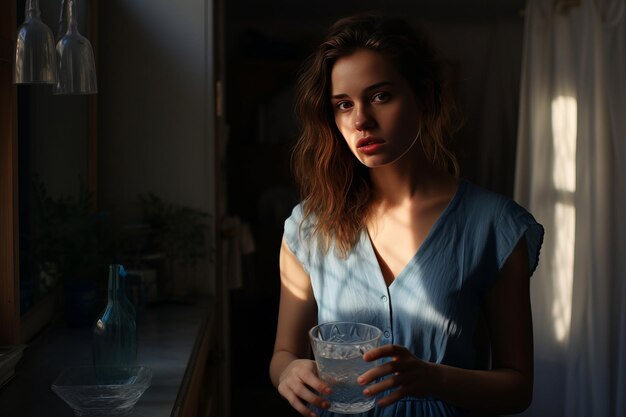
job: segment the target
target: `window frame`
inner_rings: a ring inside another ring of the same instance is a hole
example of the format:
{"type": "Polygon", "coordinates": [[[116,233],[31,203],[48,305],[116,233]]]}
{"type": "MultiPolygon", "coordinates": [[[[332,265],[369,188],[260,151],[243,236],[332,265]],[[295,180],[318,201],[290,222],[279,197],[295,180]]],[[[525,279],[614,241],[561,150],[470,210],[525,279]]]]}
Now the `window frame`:
{"type": "Polygon", "coordinates": [[[20,327],[18,230],[19,225],[17,183],[17,135],[16,86],[12,84],[13,56],[13,47],[15,40],[16,2],[12,1],[0,2],[0,187],[0,254],[0,344],[9,345],[16,345],[21,341],[20,327]]]}
{"type": "MultiPolygon", "coordinates": [[[[55,317],[62,305],[62,296],[60,288],[48,294],[22,317],[20,313],[19,272],[19,226],[18,163],[17,98],[17,86],[12,82],[13,74],[14,50],[16,38],[17,0],[0,1],[0,197],[0,345],[15,345],[27,342],[55,317]]],[[[88,186],[94,197],[92,201],[95,209],[97,201],[97,95],[91,95],[88,100],[88,139],[89,143],[88,166],[88,186]]],[[[88,0],[88,30],[97,64],[98,0],[88,0]]]]}

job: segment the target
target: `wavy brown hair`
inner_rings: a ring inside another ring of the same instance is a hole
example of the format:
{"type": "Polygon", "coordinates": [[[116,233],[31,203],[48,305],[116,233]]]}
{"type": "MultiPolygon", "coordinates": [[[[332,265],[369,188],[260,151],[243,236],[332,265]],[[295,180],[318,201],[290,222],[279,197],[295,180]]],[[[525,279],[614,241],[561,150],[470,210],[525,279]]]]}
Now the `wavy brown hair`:
{"type": "Polygon", "coordinates": [[[301,128],[300,135],[292,154],[292,168],[300,189],[304,219],[315,216],[314,232],[321,240],[326,251],[333,240],[341,256],[345,256],[357,241],[366,221],[373,197],[368,168],[361,164],[350,151],[335,123],[331,100],[331,72],[334,64],[339,58],[352,54],[358,49],[367,49],[381,54],[391,61],[409,83],[422,108],[421,121],[421,141],[426,156],[440,169],[459,175],[459,168],[456,158],[445,143],[457,126],[454,120],[455,108],[444,85],[443,67],[434,49],[423,35],[416,31],[405,20],[374,14],[362,14],[341,19],[332,26],[324,40],[317,49],[304,63],[299,73],[295,111],[301,128]]]}

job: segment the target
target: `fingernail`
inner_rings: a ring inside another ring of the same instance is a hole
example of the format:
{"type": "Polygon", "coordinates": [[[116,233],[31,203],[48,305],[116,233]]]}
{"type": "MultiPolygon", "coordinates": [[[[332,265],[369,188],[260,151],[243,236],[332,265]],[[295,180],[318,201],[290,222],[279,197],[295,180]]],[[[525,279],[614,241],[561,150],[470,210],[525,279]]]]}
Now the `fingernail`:
{"type": "Polygon", "coordinates": [[[330,407],[330,403],[328,402],[323,402],[322,404],[322,408],[328,408],[330,407]]]}
{"type": "Polygon", "coordinates": [[[327,395],[331,394],[332,390],[330,388],[326,387],[324,390],[324,393],[327,395]]]}
{"type": "Polygon", "coordinates": [[[371,391],[368,389],[366,389],[363,391],[364,395],[368,395],[367,396],[371,395],[371,391]]]}
{"type": "Polygon", "coordinates": [[[358,377],[357,380],[358,383],[362,385],[364,381],[364,378],[362,377],[358,377]]]}

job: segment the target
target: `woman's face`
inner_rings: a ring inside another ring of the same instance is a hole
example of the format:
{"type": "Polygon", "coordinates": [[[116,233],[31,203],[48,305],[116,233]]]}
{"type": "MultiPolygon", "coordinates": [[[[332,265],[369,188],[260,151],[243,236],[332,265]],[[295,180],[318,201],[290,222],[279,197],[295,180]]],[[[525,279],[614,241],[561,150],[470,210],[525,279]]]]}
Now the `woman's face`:
{"type": "Polygon", "coordinates": [[[359,49],[355,53],[338,59],[332,68],[331,77],[331,104],[334,110],[335,122],[353,154],[365,165],[371,168],[390,164],[403,157],[416,141],[419,128],[419,109],[414,95],[407,81],[383,55],[366,49],[359,49]]]}

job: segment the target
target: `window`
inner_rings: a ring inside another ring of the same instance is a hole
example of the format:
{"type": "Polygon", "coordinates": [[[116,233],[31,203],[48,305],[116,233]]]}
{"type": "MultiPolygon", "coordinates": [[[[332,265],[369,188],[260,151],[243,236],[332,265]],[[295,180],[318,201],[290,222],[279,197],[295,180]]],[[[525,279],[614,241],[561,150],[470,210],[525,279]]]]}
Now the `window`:
{"type": "Polygon", "coordinates": [[[557,341],[563,342],[568,338],[571,318],[573,270],[574,265],[575,221],[575,207],[574,200],[576,185],[576,149],[577,127],[577,103],[576,98],[569,96],[558,96],[552,101],[553,169],[552,184],[555,189],[554,214],[556,235],[554,239],[555,245],[551,268],[554,277],[555,295],[552,306],[552,314],[554,321],[554,330],[557,341]]]}

